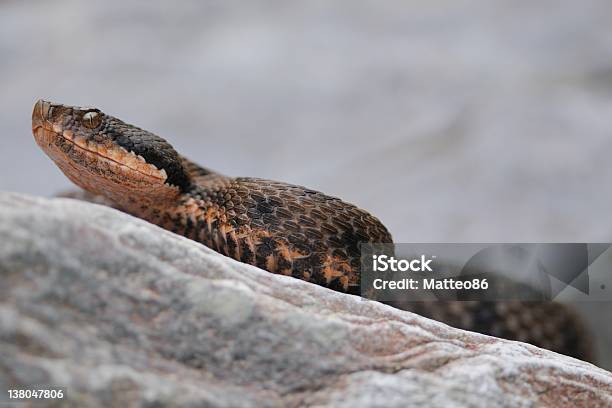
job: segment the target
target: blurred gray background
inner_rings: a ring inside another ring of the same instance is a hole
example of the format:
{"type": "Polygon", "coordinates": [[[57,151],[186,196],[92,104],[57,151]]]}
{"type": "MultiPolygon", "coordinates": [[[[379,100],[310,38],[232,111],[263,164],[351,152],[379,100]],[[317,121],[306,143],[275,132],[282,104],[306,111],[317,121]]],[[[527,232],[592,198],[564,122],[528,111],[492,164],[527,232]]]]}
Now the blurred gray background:
{"type": "MultiPolygon", "coordinates": [[[[199,163],[229,175],[259,176],[304,185],[341,197],[373,212],[388,226],[397,242],[503,242],[612,241],[612,160],[612,3],[608,1],[322,1],[293,2],[275,1],[95,2],[38,2],[0,1],[0,189],[47,196],[70,187],[70,183],[36,146],[29,128],[32,103],[40,97],[68,104],[94,106],[169,139],[178,150],[199,163]]],[[[599,304],[579,304],[599,334],[601,349],[612,349],[611,307],[599,304]]],[[[612,368],[609,355],[602,364],[612,368]]]]}

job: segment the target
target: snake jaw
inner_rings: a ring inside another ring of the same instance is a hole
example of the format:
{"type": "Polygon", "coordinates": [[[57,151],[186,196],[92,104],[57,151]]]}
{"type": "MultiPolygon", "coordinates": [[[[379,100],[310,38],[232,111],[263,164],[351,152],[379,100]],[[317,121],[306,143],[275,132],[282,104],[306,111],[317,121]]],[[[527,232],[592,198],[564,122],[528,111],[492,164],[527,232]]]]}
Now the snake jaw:
{"type": "Polygon", "coordinates": [[[136,143],[133,150],[120,144],[132,141],[128,136],[136,132],[137,128],[119,121],[96,110],[54,104],[39,99],[35,104],[32,115],[32,130],[38,144],[72,182],[94,194],[105,195],[127,210],[136,202],[141,206],[173,199],[179,194],[180,188],[172,184],[168,172],[158,163],[151,163],[138,151],[136,143]],[[82,119],[87,112],[94,112],[102,117],[99,125],[93,129],[83,125],[82,119]],[[125,133],[118,132],[114,129],[125,129],[125,133]],[[122,127],[117,127],[115,123],[120,123],[122,127]]]}

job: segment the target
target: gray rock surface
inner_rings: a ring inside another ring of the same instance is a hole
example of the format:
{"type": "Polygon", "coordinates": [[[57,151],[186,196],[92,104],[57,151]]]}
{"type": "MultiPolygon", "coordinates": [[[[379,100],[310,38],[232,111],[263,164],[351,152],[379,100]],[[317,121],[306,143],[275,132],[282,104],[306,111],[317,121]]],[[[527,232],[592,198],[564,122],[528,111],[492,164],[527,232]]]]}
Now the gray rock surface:
{"type": "Polygon", "coordinates": [[[296,406],[305,404],[323,406],[403,406],[426,403],[431,406],[608,406],[612,405],[612,374],[590,364],[521,343],[502,340],[459,330],[391,307],[336,292],[287,277],[273,275],[222,256],[198,244],[109,208],[68,199],[45,199],[3,192],[0,197],[0,388],[46,384],[67,387],[69,401],[76,406],[296,406]]]}

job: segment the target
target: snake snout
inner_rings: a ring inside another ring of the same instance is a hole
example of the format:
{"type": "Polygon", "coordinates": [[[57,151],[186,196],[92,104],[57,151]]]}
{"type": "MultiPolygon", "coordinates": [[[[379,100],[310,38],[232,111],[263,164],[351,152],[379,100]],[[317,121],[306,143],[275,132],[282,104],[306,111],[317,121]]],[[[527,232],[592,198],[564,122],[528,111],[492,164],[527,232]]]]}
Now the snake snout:
{"type": "Polygon", "coordinates": [[[35,104],[33,109],[32,116],[32,130],[42,126],[45,121],[49,119],[49,111],[51,106],[50,102],[39,99],[35,104]]]}

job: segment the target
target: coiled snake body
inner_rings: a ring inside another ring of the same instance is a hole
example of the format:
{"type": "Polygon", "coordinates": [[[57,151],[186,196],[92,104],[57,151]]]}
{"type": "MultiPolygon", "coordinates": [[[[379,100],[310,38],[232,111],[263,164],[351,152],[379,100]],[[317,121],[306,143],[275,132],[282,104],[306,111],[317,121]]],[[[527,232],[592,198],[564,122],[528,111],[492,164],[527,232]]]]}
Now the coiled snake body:
{"type": "MultiPolygon", "coordinates": [[[[90,193],[103,196],[118,208],[184,236],[198,241],[223,254],[272,272],[288,275],[337,290],[356,293],[359,289],[360,243],[392,243],[392,237],[380,221],[365,211],[338,199],[313,190],[284,183],[254,178],[230,178],[201,167],[179,155],[167,141],[149,132],[123,122],[94,108],[73,107],[40,100],[35,105],[32,116],[32,129],[38,144],[70,180],[90,193]]],[[[579,323],[567,309],[557,303],[548,305],[559,319],[548,333],[532,331],[525,325],[509,329],[503,323],[535,308],[523,304],[513,309],[506,307],[500,312],[496,306],[472,304],[417,304],[404,307],[466,329],[516,338],[581,358],[590,358],[590,352],[579,323]],[[480,318],[483,310],[489,312],[480,318]]],[[[550,311],[541,313],[545,319],[550,311]]]]}

